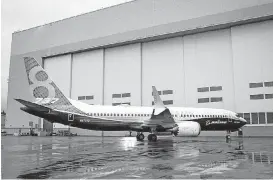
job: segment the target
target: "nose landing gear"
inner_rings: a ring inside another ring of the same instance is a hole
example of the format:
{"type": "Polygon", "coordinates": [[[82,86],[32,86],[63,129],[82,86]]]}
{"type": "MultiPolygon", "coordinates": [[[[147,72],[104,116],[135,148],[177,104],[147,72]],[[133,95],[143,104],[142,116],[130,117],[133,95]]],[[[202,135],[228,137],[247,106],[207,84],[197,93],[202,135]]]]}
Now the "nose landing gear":
{"type": "Polygon", "coordinates": [[[231,138],[231,134],[230,136],[231,132],[229,131],[227,131],[226,138],[226,142],[230,142],[231,138]]]}

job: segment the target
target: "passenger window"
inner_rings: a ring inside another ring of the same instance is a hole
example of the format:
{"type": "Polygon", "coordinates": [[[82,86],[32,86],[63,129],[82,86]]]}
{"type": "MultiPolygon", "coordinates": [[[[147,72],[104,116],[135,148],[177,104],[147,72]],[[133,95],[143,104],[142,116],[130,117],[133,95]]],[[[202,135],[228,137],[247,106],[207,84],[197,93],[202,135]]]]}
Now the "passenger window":
{"type": "Polygon", "coordinates": [[[119,116],[119,114],[116,115],[119,116]]]}
{"type": "Polygon", "coordinates": [[[94,114],[90,113],[90,117],[91,116],[94,114]]]}

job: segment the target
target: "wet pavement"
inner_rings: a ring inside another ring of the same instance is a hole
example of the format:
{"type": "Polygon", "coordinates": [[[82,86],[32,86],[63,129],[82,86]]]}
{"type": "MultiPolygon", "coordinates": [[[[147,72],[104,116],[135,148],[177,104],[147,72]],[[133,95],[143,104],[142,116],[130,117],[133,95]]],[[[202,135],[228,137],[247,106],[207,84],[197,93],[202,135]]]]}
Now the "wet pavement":
{"type": "Polygon", "coordinates": [[[158,142],[138,142],[135,137],[27,137],[20,137],[4,136],[2,139],[2,178],[25,178],[29,179],[48,178],[54,179],[58,178],[65,179],[109,178],[113,179],[122,178],[188,178],[200,179],[221,178],[273,178],[273,138],[235,138],[234,136],[230,142],[226,142],[225,137],[198,137],[194,138],[176,137],[159,137],[158,142]]]}

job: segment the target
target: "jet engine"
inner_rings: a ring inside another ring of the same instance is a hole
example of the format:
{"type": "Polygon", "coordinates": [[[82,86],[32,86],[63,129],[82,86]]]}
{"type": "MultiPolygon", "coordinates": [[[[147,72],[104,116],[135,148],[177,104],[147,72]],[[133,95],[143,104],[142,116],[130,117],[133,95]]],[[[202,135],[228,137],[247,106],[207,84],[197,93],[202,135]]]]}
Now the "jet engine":
{"type": "Polygon", "coordinates": [[[173,134],[176,136],[198,136],[200,134],[201,130],[200,124],[196,122],[190,121],[183,121],[185,122],[181,122],[177,123],[177,126],[173,128],[173,134]]]}

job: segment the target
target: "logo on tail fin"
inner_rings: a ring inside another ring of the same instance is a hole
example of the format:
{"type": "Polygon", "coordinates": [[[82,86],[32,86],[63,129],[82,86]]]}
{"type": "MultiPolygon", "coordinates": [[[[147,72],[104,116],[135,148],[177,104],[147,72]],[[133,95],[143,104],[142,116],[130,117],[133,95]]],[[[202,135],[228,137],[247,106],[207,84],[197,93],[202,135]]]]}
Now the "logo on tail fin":
{"type": "Polygon", "coordinates": [[[25,66],[28,78],[28,80],[32,96],[35,98],[37,103],[42,104],[52,104],[56,102],[60,98],[56,98],[56,89],[53,82],[52,81],[44,70],[37,62],[34,58],[29,57],[25,57],[27,58],[24,58],[25,66]]]}
{"type": "Polygon", "coordinates": [[[48,76],[45,71],[40,68],[42,67],[37,66],[30,69],[28,76],[29,80],[33,83],[29,85],[33,93],[33,96],[36,98],[54,98],[55,96],[55,88],[49,83],[53,83],[52,82],[48,77],[48,76]]]}
{"type": "Polygon", "coordinates": [[[76,113],[86,114],[74,106],[73,106],[70,101],[60,90],[56,85],[50,78],[43,68],[42,68],[34,58],[30,57],[25,57],[24,59],[26,72],[27,74],[29,84],[31,91],[32,96],[35,98],[35,103],[39,104],[46,105],[51,108],[76,113]]]}

